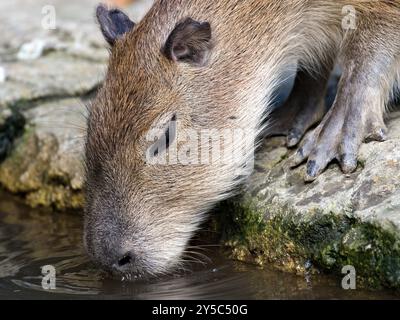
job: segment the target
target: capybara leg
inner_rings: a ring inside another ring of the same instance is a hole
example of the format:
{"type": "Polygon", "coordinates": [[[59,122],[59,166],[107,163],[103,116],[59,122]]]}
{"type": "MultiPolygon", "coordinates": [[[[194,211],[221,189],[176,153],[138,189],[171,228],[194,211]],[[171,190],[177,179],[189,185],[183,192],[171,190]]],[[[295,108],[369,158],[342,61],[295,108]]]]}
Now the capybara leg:
{"type": "Polygon", "coordinates": [[[283,135],[287,136],[287,143],[289,147],[295,146],[301,139],[309,128],[320,121],[326,113],[327,109],[325,103],[325,99],[326,89],[329,78],[331,65],[320,73],[312,75],[305,70],[301,70],[297,73],[293,89],[287,101],[278,109],[271,114],[271,125],[268,135],[283,135]]]}
{"type": "Polygon", "coordinates": [[[358,151],[363,141],[370,140],[385,141],[387,132],[383,117],[386,105],[390,97],[397,75],[397,63],[400,50],[400,39],[392,36],[398,33],[398,21],[392,17],[386,17],[387,13],[377,11],[363,19],[359,19],[357,29],[348,32],[344,40],[340,56],[342,62],[343,72],[334,104],[318,127],[304,139],[302,145],[293,157],[292,164],[295,166],[308,159],[306,170],[305,181],[313,181],[323,171],[332,160],[338,160],[344,173],[350,173],[356,170],[358,151]]]}
{"type": "Polygon", "coordinates": [[[266,137],[277,136],[287,136],[288,133],[294,121],[296,115],[298,111],[294,106],[287,106],[286,103],[273,111],[269,117],[269,123],[267,128],[266,137]]]}
{"type": "Polygon", "coordinates": [[[296,146],[301,140],[308,129],[322,120],[327,111],[327,107],[325,101],[326,90],[330,74],[333,64],[329,64],[329,68],[325,68],[322,72],[317,75],[312,75],[305,71],[300,71],[297,76],[293,91],[284,108],[296,110],[296,113],[287,134],[287,143],[288,147],[296,146]]]}
{"type": "Polygon", "coordinates": [[[346,67],[339,84],[338,94],[332,107],[318,127],[306,137],[301,147],[293,157],[292,161],[293,167],[308,159],[305,181],[313,181],[334,158],[338,160],[344,173],[350,173],[356,170],[358,150],[363,140],[370,140],[385,141],[387,130],[383,118],[385,103],[389,95],[386,89],[386,82],[381,76],[385,77],[385,71],[372,61],[360,63],[350,60],[346,62],[346,67]]]}

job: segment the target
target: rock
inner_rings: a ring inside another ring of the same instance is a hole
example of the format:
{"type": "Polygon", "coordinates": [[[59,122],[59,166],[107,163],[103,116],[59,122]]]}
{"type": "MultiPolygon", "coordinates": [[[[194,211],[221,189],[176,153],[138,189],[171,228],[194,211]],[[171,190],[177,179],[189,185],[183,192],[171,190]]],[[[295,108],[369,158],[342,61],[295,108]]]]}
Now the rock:
{"type": "Polygon", "coordinates": [[[95,0],[87,0],[85,1],[73,0],[66,1],[62,0],[54,0],[50,1],[44,0],[29,1],[23,0],[4,0],[0,2],[0,30],[7,30],[2,36],[0,40],[0,55],[2,50],[8,51],[12,53],[18,52],[22,45],[30,42],[36,39],[44,39],[50,37],[57,37],[61,42],[70,43],[74,43],[79,37],[83,40],[85,45],[92,47],[93,50],[99,50],[106,51],[101,34],[94,20],[94,10],[99,1],[95,0]],[[46,22],[49,14],[55,13],[55,29],[51,28],[46,28],[46,22]],[[56,10],[45,10],[52,7],[56,10]],[[86,37],[81,37],[83,33],[86,37]]]}
{"type": "Polygon", "coordinates": [[[24,44],[23,44],[16,57],[20,60],[33,60],[37,59],[42,56],[43,52],[46,47],[47,46],[45,41],[41,39],[36,39],[32,41],[24,44]]]}
{"type": "MultiPolygon", "coordinates": [[[[34,100],[58,97],[79,96],[91,91],[97,87],[103,79],[109,54],[106,43],[94,18],[95,8],[99,1],[95,0],[80,1],[76,0],[52,0],[50,4],[44,0],[40,0],[27,2],[23,0],[5,0],[0,2],[0,29],[8,31],[0,38],[0,107],[14,105],[22,103],[29,103],[34,100]],[[42,11],[45,6],[54,6],[56,15],[56,28],[48,30],[41,25],[48,11],[42,11]],[[7,70],[7,82],[4,74],[3,70],[7,70]]],[[[126,8],[133,20],[140,21],[151,5],[152,1],[146,0],[137,0],[132,7],[126,8]]]]}
{"type": "Polygon", "coordinates": [[[83,183],[83,167],[82,163],[83,143],[86,110],[82,101],[78,99],[68,99],[60,101],[45,103],[24,113],[27,121],[27,125],[24,135],[15,142],[15,146],[11,154],[0,166],[0,183],[9,191],[23,195],[29,204],[33,206],[39,206],[53,207],[60,210],[81,208],[83,203],[82,189],[83,183]]]}
{"type": "MultiPolygon", "coordinates": [[[[9,155],[0,165],[0,183],[9,191],[22,195],[31,206],[47,206],[62,210],[82,208],[83,201],[82,188],[83,183],[82,144],[85,124],[84,117],[85,109],[79,97],[86,97],[102,83],[109,54],[106,43],[94,18],[95,10],[98,0],[77,1],[52,0],[50,4],[45,0],[26,1],[22,0],[2,0],[0,4],[0,30],[7,30],[0,40],[0,161],[9,155]],[[55,12],[55,28],[47,29],[43,27],[43,18],[50,12],[55,12]],[[24,115],[27,121],[24,134],[18,138],[23,129],[24,115]],[[43,10],[50,7],[54,6],[55,10],[43,10]]],[[[148,10],[152,1],[146,0],[138,0],[127,10],[133,20],[138,22],[148,10]]]]}
{"type": "Polygon", "coordinates": [[[97,63],[80,58],[74,57],[60,53],[54,53],[33,61],[6,62],[2,64],[7,70],[8,76],[7,81],[0,86],[0,106],[16,105],[22,103],[28,103],[33,100],[42,99],[50,97],[57,97],[76,96],[85,94],[93,90],[99,86],[105,73],[105,65],[101,63],[97,63]]]}
{"type": "Polygon", "coordinates": [[[106,44],[94,20],[94,10],[97,0],[82,1],[74,0],[64,1],[60,0],[44,1],[5,0],[0,2],[0,30],[7,30],[0,40],[0,161],[9,155],[0,165],[0,182],[7,190],[23,195],[32,206],[41,205],[54,207],[58,209],[82,208],[82,180],[81,145],[75,137],[79,129],[73,126],[84,118],[79,114],[85,110],[79,98],[67,100],[67,97],[87,96],[100,85],[104,77],[108,51],[106,44]],[[43,19],[48,11],[43,8],[54,5],[56,16],[56,28],[52,30],[43,27],[43,19]],[[24,115],[28,122],[24,132],[24,115]]]}
{"type": "MultiPolygon", "coordinates": [[[[48,39],[52,39],[52,44],[56,43],[58,48],[75,56],[84,57],[88,59],[105,61],[108,56],[108,51],[98,25],[95,21],[95,9],[100,0],[87,0],[83,1],[79,0],[37,0],[33,1],[19,0],[2,0],[0,3],[0,30],[6,30],[0,39],[0,56],[6,56],[11,59],[14,58],[24,44],[32,43],[32,41],[43,41],[48,44],[48,39]],[[44,28],[42,23],[47,21],[47,16],[51,10],[44,10],[48,7],[53,7],[55,14],[55,29],[44,28]]],[[[153,1],[145,0],[136,0],[132,6],[124,9],[136,23],[140,21],[150,7],[153,1]]]]}
{"type": "Polygon", "coordinates": [[[383,143],[373,142],[361,146],[359,168],[354,174],[343,175],[336,163],[332,165],[316,182],[309,184],[303,182],[304,165],[294,170],[289,169],[287,159],[293,151],[286,149],[284,138],[273,138],[265,141],[263,147],[257,155],[255,170],[238,197],[223,204],[220,215],[216,217],[223,229],[225,241],[232,249],[232,256],[240,260],[251,261],[261,264],[268,262],[286,270],[302,273],[306,272],[305,264],[312,264],[317,269],[341,274],[342,267],[349,265],[355,266],[359,283],[367,286],[400,288],[400,112],[392,114],[389,124],[389,140],[383,143]]]}

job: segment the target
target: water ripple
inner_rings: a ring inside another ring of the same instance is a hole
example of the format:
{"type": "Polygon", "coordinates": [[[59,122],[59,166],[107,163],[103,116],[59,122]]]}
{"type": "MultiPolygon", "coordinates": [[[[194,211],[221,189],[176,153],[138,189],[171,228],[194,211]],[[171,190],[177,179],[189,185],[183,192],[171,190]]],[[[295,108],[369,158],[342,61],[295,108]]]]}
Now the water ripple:
{"type": "Polygon", "coordinates": [[[33,210],[22,205],[8,196],[0,196],[0,299],[18,298],[23,299],[33,298],[38,299],[90,298],[113,299],[174,299],[178,300],[189,299],[290,299],[297,298],[306,299],[321,298],[328,299],[351,298],[395,298],[391,292],[367,292],[363,291],[347,292],[341,289],[338,280],[325,277],[304,278],[268,269],[262,270],[254,266],[230,261],[224,258],[217,247],[206,251],[211,261],[203,266],[194,266],[190,272],[148,282],[140,281],[129,282],[111,278],[99,270],[87,259],[82,246],[82,217],[77,214],[53,214],[39,210],[33,210]],[[57,269],[56,290],[47,291],[42,288],[42,279],[41,268],[45,265],[52,265],[57,269]]]}

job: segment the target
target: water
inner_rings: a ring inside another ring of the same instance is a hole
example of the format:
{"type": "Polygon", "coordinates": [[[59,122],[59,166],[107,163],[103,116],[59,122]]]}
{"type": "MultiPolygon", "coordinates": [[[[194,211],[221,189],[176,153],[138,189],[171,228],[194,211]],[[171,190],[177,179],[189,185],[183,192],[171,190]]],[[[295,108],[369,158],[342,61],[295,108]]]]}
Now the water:
{"type": "Polygon", "coordinates": [[[206,253],[212,260],[205,265],[188,266],[193,270],[186,274],[173,276],[148,282],[129,282],[111,278],[92,265],[85,255],[82,243],[82,218],[78,213],[62,214],[53,214],[44,210],[34,210],[26,207],[17,200],[7,195],[0,195],[0,299],[128,299],[359,299],[396,298],[393,292],[344,291],[340,286],[340,280],[324,276],[302,277],[284,273],[267,268],[261,269],[255,266],[232,261],[225,258],[218,247],[210,246],[206,253]],[[57,269],[56,289],[49,291],[43,290],[41,268],[45,265],[52,265],[57,269]]]}

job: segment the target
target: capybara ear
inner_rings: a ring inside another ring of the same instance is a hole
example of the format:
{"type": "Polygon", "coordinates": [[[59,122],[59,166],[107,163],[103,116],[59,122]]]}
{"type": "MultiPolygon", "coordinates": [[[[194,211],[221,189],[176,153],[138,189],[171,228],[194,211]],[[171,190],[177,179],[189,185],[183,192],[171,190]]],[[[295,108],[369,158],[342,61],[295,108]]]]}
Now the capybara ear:
{"type": "Polygon", "coordinates": [[[187,19],[177,24],[177,25],[168,38],[163,50],[167,58],[176,62],[184,62],[200,66],[205,64],[212,48],[212,33],[210,24],[207,22],[200,23],[188,17],[187,19]]]}
{"type": "Polygon", "coordinates": [[[132,29],[135,25],[129,18],[128,16],[118,9],[114,9],[108,10],[106,6],[101,4],[97,7],[96,14],[97,18],[100,25],[101,30],[107,42],[112,46],[113,46],[116,40],[132,29]]]}

